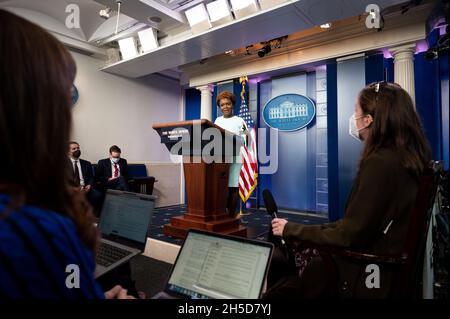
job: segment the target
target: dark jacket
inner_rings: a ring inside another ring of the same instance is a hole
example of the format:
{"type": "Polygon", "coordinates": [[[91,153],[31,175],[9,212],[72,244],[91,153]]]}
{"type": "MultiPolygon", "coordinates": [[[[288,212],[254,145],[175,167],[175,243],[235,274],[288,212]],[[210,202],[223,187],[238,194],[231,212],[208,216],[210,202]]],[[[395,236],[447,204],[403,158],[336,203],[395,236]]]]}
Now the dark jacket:
{"type": "MultiPolygon", "coordinates": [[[[106,158],[106,159],[99,160],[97,165],[96,172],[96,177],[99,182],[103,185],[106,185],[108,178],[111,178],[112,176],[111,162],[110,158],[106,158]]],[[[120,170],[120,176],[124,177],[127,182],[128,180],[128,174],[127,163],[126,159],[122,158],[121,157],[118,163],[120,170]]]]}
{"type": "Polygon", "coordinates": [[[88,160],[79,159],[83,177],[85,185],[85,186],[94,184],[94,179],[93,170],[91,162],[87,161],[88,160]]]}
{"type": "MultiPolygon", "coordinates": [[[[346,206],[344,218],[334,223],[323,225],[301,225],[287,222],[282,236],[289,242],[301,240],[319,244],[339,246],[376,254],[395,254],[400,252],[403,246],[407,235],[410,213],[415,202],[418,189],[418,180],[401,165],[399,157],[395,150],[383,149],[370,156],[363,165],[354,181],[346,206]]],[[[346,283],[348,288],[346,292],[351,297],[385,297],[390,287],[392,273],[380,269],[381,289],[366,289],[365,282],[367,275],[365,267],[351,264],[345,260],[335,259],[342,275],[340,279],[341,284],[346,283]]]]}
{"type": "MultiPolygon", "coordinates": [[[[93,170],[91,162],[81,159],[77,159],[80,163],[81,168],[81,172],[84,180],[85,186],[89,185],[93,186],[94,184],[94,179],[93,170]]],[[[72,162],[69,158],[68,163],[68,167],[71,173],[70,177],[74,176],[74,167],[72,162]]]]}

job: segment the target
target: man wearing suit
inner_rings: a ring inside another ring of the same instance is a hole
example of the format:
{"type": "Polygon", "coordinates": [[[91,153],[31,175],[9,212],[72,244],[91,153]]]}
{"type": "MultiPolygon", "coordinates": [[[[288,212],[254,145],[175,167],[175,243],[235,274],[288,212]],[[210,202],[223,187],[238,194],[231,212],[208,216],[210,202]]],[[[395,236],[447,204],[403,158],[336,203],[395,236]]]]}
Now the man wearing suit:
{"type": "Polygon", "coordinates": [[[85,192],[89,202],[93,205],[94,209],[98,212],[100,208],[102,199],[102,194],[97,190],[93,188],[94,184],[94,179],[92,165],[89,161],[84,160],[80,158],[81,154],[80,145],[74,141],[70,141],[69,144],[69,151],[68,153],[70,161],[73,174],[73,184],[81,188],[85,192]]]}
{"type": "Polygon", "coordinates": [[[129,190],[128,183],[128,172],[127,163],[126,159],[120,157],[121,153],[121,149],[116,145],[114,145],[109,148],[110,157],[105,159],[100,160],[97,165],[96,177],[101,184],[104,190],[109,189],[123,190],[127,191],[129,190]]]}

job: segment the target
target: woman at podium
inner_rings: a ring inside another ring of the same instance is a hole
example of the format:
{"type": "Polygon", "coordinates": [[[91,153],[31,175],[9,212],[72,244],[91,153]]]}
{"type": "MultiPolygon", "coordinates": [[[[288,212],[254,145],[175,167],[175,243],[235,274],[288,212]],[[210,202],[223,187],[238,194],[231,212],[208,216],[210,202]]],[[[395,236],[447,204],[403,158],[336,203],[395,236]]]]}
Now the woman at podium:
{"type": "MultiPolygon", "coordinates": [[[[214,123],[229,132],[241,136],[243,145],[245,142],[245,132],[248,130],[244,120],[240,117],[233,114],[233,110],[236,99],[232,92],[224,91],[217,96],[216,103],[220,108],[223,114],[224,115],[217,118],[214,123]]],[[[230,217],[233,218],[236,216],[236,210],[238,199],[238,188],[239,176],[242,163],[240,151],[233,159],[233,161],[230,165],[229,174],[227,204],[227,210],[230,217]]]]}

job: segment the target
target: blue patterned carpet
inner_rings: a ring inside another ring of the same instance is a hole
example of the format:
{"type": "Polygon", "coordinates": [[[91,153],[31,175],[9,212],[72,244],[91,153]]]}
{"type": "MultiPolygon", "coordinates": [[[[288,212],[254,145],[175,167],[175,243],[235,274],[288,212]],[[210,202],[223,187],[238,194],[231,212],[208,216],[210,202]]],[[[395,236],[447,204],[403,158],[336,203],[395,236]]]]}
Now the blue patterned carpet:
{"type": "MultiPolygon", "coordinates": [[[[163,225],[170,223],[170,218],[175,216],[184,214],[186,212],[186,208],[185,204],[180,206],[175,206],[159,208],[154,211],[150,228],[149,229],[149,237],[159,240],[179,245],[181,245],[183,241],[180,239],[170,237],[163,234],[163,225]]],[[[247,210],[241,220],[241,224],[247,228],[247,237],[266,241],[271,219],[270,214],[269,216],[264,208],[259,210],[247,210]]],[[[321,224],[329,221],[323,217],[288,213],[280,213],[277,215],[281,218],[285,218],[293,222],[305,224],[321,224]]]]}

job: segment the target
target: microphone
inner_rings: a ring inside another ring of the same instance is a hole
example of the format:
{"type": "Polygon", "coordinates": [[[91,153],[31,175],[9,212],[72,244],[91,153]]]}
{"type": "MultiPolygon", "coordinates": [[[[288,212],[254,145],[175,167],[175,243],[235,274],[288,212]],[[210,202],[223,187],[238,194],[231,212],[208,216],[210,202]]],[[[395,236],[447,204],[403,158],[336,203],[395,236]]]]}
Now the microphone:
{"type": "MultiPolygon", "coordinates": [[[[278,218],[277,214],[278,212],[278,208],[274,199],[269,189],[264,189],[262,194],[265,205],[267,211],[272,217],[273,218],[278,218]]],[[[283,238],[281,236],[281,242],[282,244],[285,248],[286,250],[286,244],[283,238]]]]}
{"type": "Polygon", "coordinates": [[[278,208],[272,195],[269,189],[264,189],[262,194],[265,205],[267,211],[272,217],[273,218],[278,218],[277,214],[278,212],[278,208]]]}

